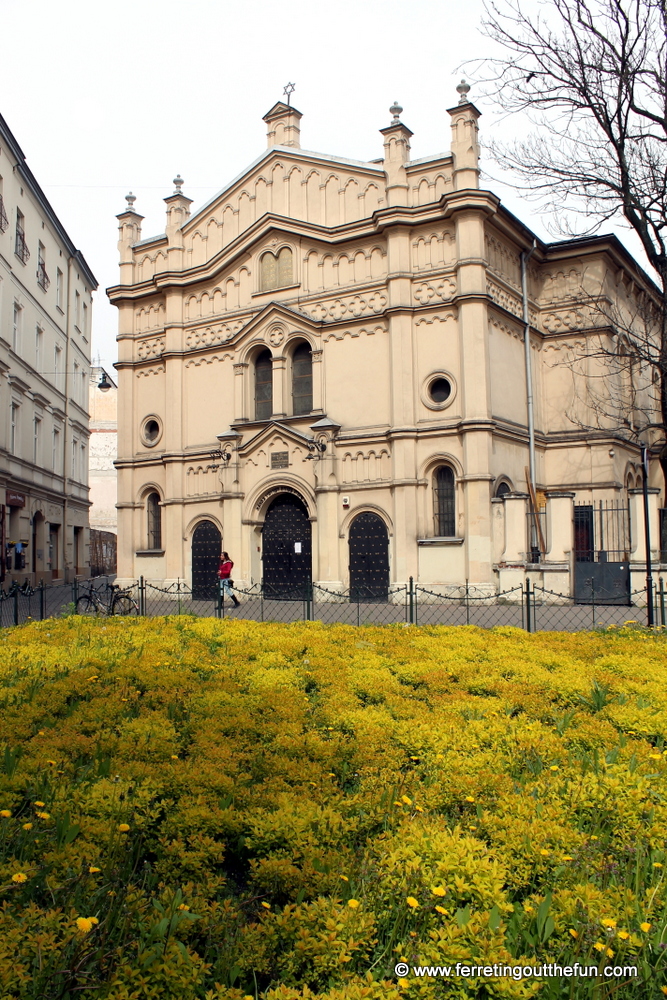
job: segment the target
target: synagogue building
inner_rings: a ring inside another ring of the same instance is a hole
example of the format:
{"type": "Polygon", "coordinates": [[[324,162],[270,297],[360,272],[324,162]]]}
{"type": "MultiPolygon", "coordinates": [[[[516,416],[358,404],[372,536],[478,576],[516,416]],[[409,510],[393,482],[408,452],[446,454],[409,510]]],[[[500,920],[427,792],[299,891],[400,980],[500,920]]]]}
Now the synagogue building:
{"type": "MultiPolygon", "coordinates": [[[[301,149],[299,110],[280,101],[265,115],[268,148],[244,172],[195,213],[179,176],[167,198],[165,232],[145,239],[132,194],[119,219],[120,280],[107,292],[119,311],[118,510],[118,582],[143,578],[164,585],[183,579],[201,596],[211,592],[221,548],[231,553],[237,587],[260,584],[278,594],[311,581],[333,592],[382,597],[411,578],[438,595],[467,582],[491,594],[521,584],[526,573],[560,594],[574,593],[577,563],[618,564],[624,589],[645,558],[639,453],[621,425],[588,400],[586,382],[595,363],[570,364],[610,322],[595,306],[601,299],[631,316],[635,303],[652,294],[650,281],[615,237],[584,238],[545,244],[479,182],[478,112],[461,83],[458,103],[449,110],[450,152],[412,161],[411,132],[394,104],[374,161],[361,162],[301,149]]],[[[649,505],[657,548],[660,495],[654,488],[649,505]]]]}

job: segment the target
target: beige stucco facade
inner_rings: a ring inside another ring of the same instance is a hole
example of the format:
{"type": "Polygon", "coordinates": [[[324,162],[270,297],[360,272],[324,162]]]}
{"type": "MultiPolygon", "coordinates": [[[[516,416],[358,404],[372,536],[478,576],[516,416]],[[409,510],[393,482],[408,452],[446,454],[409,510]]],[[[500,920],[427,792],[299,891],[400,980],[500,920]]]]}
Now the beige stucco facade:
{"type": "Polygon", "coordinates": [[[82,254],[76,249],[31,172],[16,139],[0,115],[0,577],[5,587],[12,582],[64,581],[89,574],[88,479],[88,386],[90,374],[92,291],[98,286],[82,254]]]}
{"type": "Polygon", "coordinates": [[[117,474],[114,464],[117,454],[117,432],[118,390],[116,385],[112,383],[110,389],[99,389],[99,382],[104,370],[98,367],[93,367],[94,377],[91,381],[89,391],[90,434],[89,465],[90,512],[89,517],[91,528],[117,534],[117,474]]]}
{"type": "MultiPolygon", "coordinates": [[[[535,408],[536,480],[544,534],[536,577],[563,593],[571,592],[573,501],[628,501],[628,489],[638,484],[638,453],[608,423],[591,432],[585,403],[578,403],[567,352],[582,351],[599,322],[592,316],[587,294],[630,301],[646,287],[646,278],[614,237],[544,245],[479,182],[478,111],[462,88],[460,102],[450,110],[451,152],[412,162],[409,131],[395,106],[375,162],[356,162],[300,149],[300,112],[280,102],[267,114],[268,147],[261,157],[194,215],[179,181],[166,202],[166,233],[144,240],[133,197],[119,217],[120,283],[108,291],[119,312],[118,570],[120,579],[191,580],[193,532],[203,520],[214,523],[236,564],[234,576],[240,586],[263,581],[264,519],[279,493],[297,495],[305,505],[312,535],[312,580],[340,591],[350,586],[350,531],[360,513],[373,513],[387,529],[390,582],[401,585],[411,577],[438,593],[468,581],[493,593],[522,581],[531,554],[528,528],[528,444],[521,255],[533,250],[526,266],[535,408]],[[304,355],[313,381],[310,396],[296,389],[304,355]],[[148,520],[148,496],[159,497],[160,534],[148,520]]],[[[634,549],[638,573],[641,511],[635,502],[634,549]]],[[[654,501],[656,547],[659,497],[654,501]]]]}

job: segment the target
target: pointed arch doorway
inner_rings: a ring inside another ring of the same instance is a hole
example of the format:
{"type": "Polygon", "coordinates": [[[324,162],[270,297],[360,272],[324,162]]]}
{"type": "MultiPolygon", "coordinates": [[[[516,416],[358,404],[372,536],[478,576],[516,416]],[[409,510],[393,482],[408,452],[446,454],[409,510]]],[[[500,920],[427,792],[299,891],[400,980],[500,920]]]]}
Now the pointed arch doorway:
{"type": "Polygon", "coordinates": [[[298,496],[290,493],[281,493],[272,502],[267,511],[262,529],[263,585],[265,596],[286,600],[301,599],[305,596],[306,585],[310,583],[312,575],[311,544],[311,524],[306,506],[298,496]]]}
{"type": "Polygon", "coordinates": [[[217,597],[218,581],[217,573],[220,562],[221,548],[221,535],[216,525],[210,520],[205,520],[198,523],[192,537],[192,600],[213,600],[217,597]]]}
{"type": "Polygon", "coordinates": [[[387,529],[383,520],[377,514],[367,511],[359,514],[351,523],[349,534],[350,601],[384,601],[388,600],[389,580],[389,542],[387,529]]]}

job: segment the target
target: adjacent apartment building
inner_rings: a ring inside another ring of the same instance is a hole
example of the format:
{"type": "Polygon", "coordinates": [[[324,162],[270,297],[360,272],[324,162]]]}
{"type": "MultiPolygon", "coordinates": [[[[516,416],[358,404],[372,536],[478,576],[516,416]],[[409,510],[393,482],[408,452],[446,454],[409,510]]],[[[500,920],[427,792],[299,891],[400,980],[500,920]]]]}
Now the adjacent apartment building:
{"type": "MultiPolygon", "coordinates": [[[[586,356],[589,343],[619,341],[610,314],[636,316],[653,293],[650,281],[615,237],[602,237],[543,243],[479,181],[478,112],[462,83],[459,102],[449,110],[451,151],[412,161],[410,132],[395,104],[374,161],[362,162],[300,149],[300,112],[282,101],[268,111],[266,152],[193,215],[179,176],[166,199],[165,232],[146,240],[132,194],[119,218],[120,282],[107,292],[119,310],[118,577],[191,582],[197,596],[212,593],[221,546],[233,556],[236,583],[286,594],[311,581],[334,593],[381,598],[411,577],[436,595],[469,583],[490,594],[520,585],[526,576],[563,595],[591,585],[593,562],[611,585],[629,595],[631,572],[641,579],[644,551],[639,448],[614,415],[600,413],[589,391],[588,374],[603,374],[593,358],[579,369],[568,361],[586,356]]],[[[658,545],[659,488],[650,495],[653,541],[658,545]]],[[[656,405],[649,385],[644,412],[656,405]]]]}
{"type": "Polygon", "coordinates": [[[13,581],[48,582],[89,575],[88,496],[89,381],[90,377],[92,292],[98,285],[81,252],[76,249],[27,164],[22,148],[0,115],[0,576],[5,587],[13,581]]]}

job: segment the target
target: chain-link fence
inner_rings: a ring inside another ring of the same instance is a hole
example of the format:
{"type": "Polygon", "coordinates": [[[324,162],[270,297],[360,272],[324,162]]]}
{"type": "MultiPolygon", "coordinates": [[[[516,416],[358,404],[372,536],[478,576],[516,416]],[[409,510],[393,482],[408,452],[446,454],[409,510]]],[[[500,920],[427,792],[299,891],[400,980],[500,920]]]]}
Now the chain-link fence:
{"type": "MultiPolygon", "coordinates": [[[[535,585],[528,578],[523,585],[500,593],[467,584],[439,591],[416,584],[411,577],[407,585],[390,588],[382,593],[330,589],[314,583],[276,593],[257,584],[248,588],[234,588],[238,603],[216,587],[203,596],[181,580],[163,588],[141,578],[126,588],[119,589],[108,576],[86,581],[33,587],[15,584],[7,591],[0,590],[0,626],[18,625],[30,619],[41,619],[75,613],[99,616],[133,614],[153,617],[192,614],[203,617],[238,618],[285,623],[312,620],[330,624],[397,624],[426,626],[445,625],[472,625],[481,627],[512,626],[530,631],[577,631],[621,625],[628,621],[647,622],[649,609],[645,590],[632,592],[630,605],[613,605],[592,599],[580,604],[569,596],[535,585]]],[[[650,608],[655,625],[666,627],[667,592],[662,577],[652,591],[650,608]]]]}

